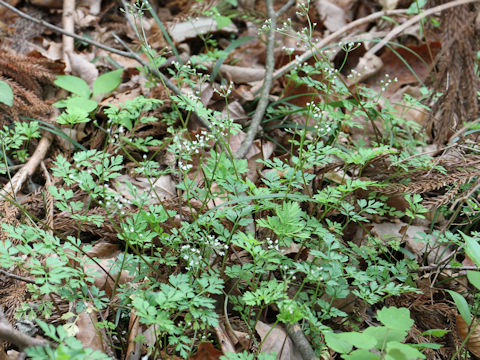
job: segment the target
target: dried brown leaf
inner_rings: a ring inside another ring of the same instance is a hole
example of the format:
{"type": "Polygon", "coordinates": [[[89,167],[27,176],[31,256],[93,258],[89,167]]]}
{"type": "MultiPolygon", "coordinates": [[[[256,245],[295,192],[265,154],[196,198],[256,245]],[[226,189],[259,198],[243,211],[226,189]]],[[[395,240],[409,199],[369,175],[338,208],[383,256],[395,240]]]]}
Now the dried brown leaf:
{"type": "Polygon", "coordinates": [[[89,312],[85,311],[80,313],[76,322],[78,329],[78,333],[76,334],[76,338],[81,341],[82,345],[86,347],[104,352],[104,348],[101,334],[98,328],[94,327],[97,322],[97,311],[91,311],[89,312]]]}
{"type": "MultiPolygon", "coordinates": [[[[480,357],[480,327],[475,327],[472,331],[465,321],[461,315],[457,315],[456,318],[457,332],[462,341],[465,340],[471,330],[471,333],[467,343],[467,347],[469,351],[477,357],[480,357]]],[[[473,321],[474,324],[478,322],[478,319],[473,321]]]]}
{"type": "Polygon", "coordinates": [[[272,326],[262,322],[258,321],[255,328],[262,341],[262,347],[260,351],[263,353],[269,353],[273,352],[277,353],[277,360],[304,360],[296,348],[293,342],[285,331],[277,324],[272,330],[272,326]]]}

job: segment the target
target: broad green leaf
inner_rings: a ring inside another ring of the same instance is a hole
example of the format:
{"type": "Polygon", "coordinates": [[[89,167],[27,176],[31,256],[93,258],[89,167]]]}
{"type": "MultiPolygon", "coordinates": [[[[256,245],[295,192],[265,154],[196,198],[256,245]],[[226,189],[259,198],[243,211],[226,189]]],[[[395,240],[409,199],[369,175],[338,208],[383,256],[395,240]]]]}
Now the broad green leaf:
{"type": "Polygon", "coordinates": [[[434,343],[421,343],[419,344],[412,344],[412,346],[418,349],[422,349],[426,348],[433,349],[439,349],[443,347],[443,345],[434,343]]]}
{"type": "Polygon", "coordinates": [[[429,329],[421,334],[421,336],[428,336],[441,337],[450,332],[450,330],[438,329],[429,329]]]}
{"type": "Polygon", "coordinates": [[[420,9],[424,7],[426,3],[426,0],[416,0],[418,1],[413,1],[411,5],[409,7],[407,11],[407,14],[418,14],[420,9]]]}
{"type": "Polygon", "coordinates": [[[96,102],[87,98],[81,97],[72,97],[65,100],[65,104],[67,108],[68,109],[73,112],[82,112],[89,113],[96,109],[98,105],[97,104],[96,102]]]}
{"type": "Polygon", "coordinates": [[[471,315],[471,313],[468,304],[463,296],[454,291],[450,290],[446,290],[452,297],[456,305],[459,312],[467,324],[467,325],[471,325],[472,320],[471,315]]]}
{"type": "Polygon", "coordinates": [[[65,100],[67,99],[62,99],[53,104],[54,107],[59,108],[66,108],[67,104],[66,106],[66,102],[65,100]]]}
{"type": "Polygon", "coordinates": [[[372,337],[376,339],[377,341],[376,347],[379,348],[383,346],[386,342],[393,341],[400,341],[398,342],[404,341],[407,335],[407,331],[396,329],[390,329],[386,327],[380,326],[375,327],[371,326],[364,330],[363,333],[372,337]]]}
{"type": "Polygon", "coordinates": [[[108,93],[112,91],[118,87],[122,81],[122,77],[123,69],[118,69],[113,71],[106,73],[98,77],[95,81],[93,85],[93,96],[108,93]]]}
{"type": "Polygon", "coordinates": [[[363,333],[355,332],[344,332],[346,333],[337,334],[339,335],[346,341],[356,347],[356,348],[369,350],[375,347],[377,343],[377,340],[373,337],[369,335],[363,333]]]}
{"type": "Polygon", "coordinates": [[[324,335],[325,341],[327,346],[336,352],[342,354],[347,353],[351,351],[353,347],[349,342],[345,341],[341,334],[337,334],[332,332],[325,332],[324,335]]]}
{"type": "Polygon", "coordinates": [[[387,353],[386,359],[396,360],[400,358],[402,359],[409,360],[425,359],[427,357],[416,349],[410,345],[401,343],[399,342],[394,341],[387,343],[386,347],[387,353]]]}
{"type": "Polygon", "coordinates": [[[218,16],[214,16],[215,21],[217,22],[217,26],[218,30],[220,30],[232,24],[232,23],[231,19],[225,16],[219,15],[218,16]]]}
{"type": "Polygon", "coordinates": [[[480,266],[480,246],[477,241],[473,238],[464,234],[465,233],[461,233],[463,237],[465,240],[465,251],[466,253],[469,257],[475,264],[475,265],[480,266]]]}
{"type": "Polygon", "coordinates": [[[64,89],[72,93],[81,97],[90,98],[90,89],[87,83],[82,79],[78,77],[70,75],[58,75],[56,80],[54,81],[55,85],[64,89]]]}
{"type": "Polygon", "coordinates": [[[8,83],[4,81],[0,81],[0,103],[2,103],[8,106],[12,106],[13,104],[13,93],[11,88],[8,83]]]}
{"type": "Polygon", "coordinates": [[[480,272],[478,271],[467,271],[467,277],[470,283],[475,286],[479,291],[480,289],[480,272]]]}
{"type": "Polygon", "coordinates": [[[378,355],[368,351],[369,350],[361,349],[360,350],[356,350],[351,353],[352,354],[347,355],[343,355],[342,358],[346,360],[380,360],[380,358],[378,355]]]}
{"type": "Polygon", "coordinates": [[[377,319],[381,322],[387,327],[392,329],[405,330],[409,330],[415,322],[410,317],[410,313],[408,309],[404,308],[389,307],[389,308],[384,307],[377,312],[377,319]]]}

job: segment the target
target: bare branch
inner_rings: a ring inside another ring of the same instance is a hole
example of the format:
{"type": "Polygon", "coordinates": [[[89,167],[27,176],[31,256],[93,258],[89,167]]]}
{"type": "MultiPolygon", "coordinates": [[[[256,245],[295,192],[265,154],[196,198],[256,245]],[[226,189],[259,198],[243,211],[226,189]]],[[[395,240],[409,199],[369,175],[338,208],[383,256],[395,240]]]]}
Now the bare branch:
{"type": "MultiPolygon", "coordinates": [[[[266,2],[268,15],[270,20],[270,26],[267,39],[265,78],[261,94],[255,113],[251,121],[250,127],[242,144],[235,155],[236,158],[243,158],[248,152],[257,134],[260,123],[264,115],[268,104],[268,100],[273,80],[273,73],[275,61],[274,60],[274,56],[275,34],[277,21],[279,14],[274,11],[273,0],[267,0],[266,2]]],[[[279,11],[282,13],[286,11],[295,1],[290,1],[279,11]]]]}
{"type": "Polygon", "coordinates": [[[37,346],[47,346],[50,344],[45,340],[39,339],[31,337],[15,329],[10,324],[5,317],[2,309],[0,307],[0,339],[6,341],[15,345],[22,351],[27,348],[37,346]]]}

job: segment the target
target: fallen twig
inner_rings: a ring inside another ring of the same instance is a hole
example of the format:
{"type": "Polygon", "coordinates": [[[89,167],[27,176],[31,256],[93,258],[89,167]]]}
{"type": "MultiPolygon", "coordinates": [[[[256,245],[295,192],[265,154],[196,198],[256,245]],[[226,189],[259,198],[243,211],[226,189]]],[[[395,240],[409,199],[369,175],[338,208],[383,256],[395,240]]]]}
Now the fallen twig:
{"type": "Polygon", "coordinates": [[[248,152],[253,142],[258,131],[258,128],[263,117],[268,103],[268,99],[273,81],[274,59],[275,35],[277,20],[280,14],[284,13],[287,9],[293,5],[295,1],[291,0],[286,4],[277,12],[274,11],[273,4],[273,0],[267,0],[266,3],[268,15],[270,22],[270,28],[268,34],[267,41],[265,73],[265,79],[263,83],[263,87],[257,107],[252,119],[249,129],[243,142],[239,149],[235,155],[236,158],[243,158],[248,152]]]}
{"type": "MultiPolygon", "coordinates": [[[[64,30],[69,32],[74,33],[74,18],[75,4],[75,0],[64,0],[63,2],[62,21],[62,25],[64,30]]],[[[74,48],[74,40],[71,36],[63,35],[62,41],[63,59],[66,65],[67,71],[71,69],[69,54],[73,54],[74,48]]]]}
{"type": "Polygon", "coordinates": [[[437,264],[433,264],[435,265],[422,266],[415,270],[417,272],[424,272],[433,270],[437,270],[441,268],[441,270],[450,270],[463,271],[467,271],[471,270],[472,271],[476,271],[480,270],[480,268],[476,266],[462,266],[458,267],[449,265],[437,264]]]}
{"type": "Polygon", "coordinates": [[[355,28],[364,24],[385,16],[393,16],[404,15],[407,10],[405,9],[397,9],[399,10],[382,11],[374,13],[370,15],[351,22],[349,24],[333,33],[323,39],[310,50],[306,52],[296,59],[285,65],[279,69],[274,72],[273,77],[274,80],[284,75],[291,70],[300,64],[306,61],[314,55],[318,51],[332,42],[337,40],[341,36],[345,33],[355,28]]]}
{"type": "Polygon", "coordinates": [[[19,275],[13,274],[4,270],[0,269],[0,274],[2,274],[10,278],[21,281],[27,283],[31,284],[35,284],[35,281],[32,279],[25,277],[19,275]]]}
{"type": "Polygon", "coordinates": [[[7,342],[11,343],[18,347],[22,351],[29,347],[41,346],[42,347],[47,346],[50,344],[45,340],[31,337],[13,328],[13,327],[6,319],[2,309],[0,307],[0,339],[7,342]]]}
{"type": "MultiPolygon", "coordinates": [[[[54,211],[54,199],[52,195],[47,190],[46,194],[46,220],[48,231],[52,236],[53,234],[53,229],[54,223],[53,225],[54,211]]],[[[44,161],[42,161],[40,165],[45,179],[45,185],[46,189],[48,189],[52,184],[51,176],[50,175],[44,163],[44,161]]]]}
{"type": "Polygon", "coordinates": [[[474,2],[480,1],[480,0],[455,0],[426,10],[412,18],[407,21],[401,25],[397,26],[393,29],[378,43],[367,52],[364,56],[366,56],[369,54],[374,54],[384,47],[391,39],[398,35],[406,29],[411,26],[418,22],[426,17],[453,7],[463,5],[474,2]]]}
{"type": "Polygon", "coordinates": [[[25,182],[35,171],[40,163],[44,158],[47,152],[52,140],[52,135],[46,132],[40,140],[38,145],[35,151],[26,164],[11,178],[10,182],[5,185],[3,189],[0,190],[0,197],[4,198],[9,197],[15,199],[16,195],[21,188],[25,182]]]}
{"type": "Polygon", "coordinates": [[[306,338],[299,324],[296,323],[287,327],[287,332],[289,336],[302,356],[304,360],[313,360],[318,359],[313,350],[310,344],[306,338]]]}

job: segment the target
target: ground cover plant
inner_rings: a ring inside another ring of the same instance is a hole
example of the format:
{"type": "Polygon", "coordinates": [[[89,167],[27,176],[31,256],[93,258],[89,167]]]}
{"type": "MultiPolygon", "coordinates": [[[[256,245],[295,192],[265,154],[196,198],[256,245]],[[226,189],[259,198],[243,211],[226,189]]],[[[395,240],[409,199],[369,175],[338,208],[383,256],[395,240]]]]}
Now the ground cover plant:
{"type": "Polygon", "coordinates": [[[446,3],[407,1],[392,6],[359,2],[234,1],[201,2],[123,2],[108,4],[63,4],[61,29],[55,3],[9,5],[1,0],[0,20],[8,24],[0,67],[1,148],[0,175],[0,354],[3,358],[62,359],[369,359],[456,359],[480,356],[478,325],[480,246],[478,242],[478,77],[476,1],[460,0],[446,3]],[[47,30],[30,34],[24,22],[42,24],[47,30]]]}

